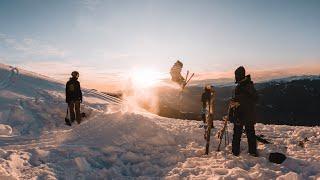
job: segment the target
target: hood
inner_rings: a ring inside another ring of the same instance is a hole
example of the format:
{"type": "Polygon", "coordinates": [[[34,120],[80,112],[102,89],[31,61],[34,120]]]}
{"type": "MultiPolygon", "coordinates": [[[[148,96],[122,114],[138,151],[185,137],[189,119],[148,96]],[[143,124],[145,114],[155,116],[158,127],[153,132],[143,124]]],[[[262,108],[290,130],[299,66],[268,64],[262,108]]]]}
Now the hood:
{"type": "Polygon", "coordinates": [[[79,78],[71,77],[70,80],[73,81],[77,81],[78,79],[79,78]]]}
{"type": "Polygon", "coordinates": [[[239,84],[246,84],[252,82],[251,77],[250,75],[246,75],[244,79],[239,82],[239,84]]]}

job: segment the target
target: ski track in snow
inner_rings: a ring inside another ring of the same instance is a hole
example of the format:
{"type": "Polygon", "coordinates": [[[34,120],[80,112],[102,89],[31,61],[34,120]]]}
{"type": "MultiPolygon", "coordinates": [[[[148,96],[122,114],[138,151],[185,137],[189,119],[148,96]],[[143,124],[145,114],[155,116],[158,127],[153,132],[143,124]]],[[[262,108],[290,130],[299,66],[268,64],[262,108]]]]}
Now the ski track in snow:
{"type": "MultiPolygon", "coordinates": [[[[247,179],[315,179],[320,178],[320,127],[301,127],[268,125],[256,124],[257,134],[262,134],[274,143],[268,145],[258,144],[260,157],[252,157],[247,154],[247,144],[244,134],[241,146],[241,154],[238,158],[230,154],[231,150],[230,144],[226,147],[222,144],[222,151],[216,152],[218,140],[215,134],[222,127],[222,122],[215,121],[216,128],[212,130],[212,137],[209,156],[204,155],[205,140],[203,138],[204,129],[199,128],[199,122],[166,118],[157,116],[146,112],[134,110],[130,111],[130,107],[125,107],[124,102],[97,92],[88,90],[85,97],[94,97],[105,103],[95,103],[92,99],[83,107],[85,112],[91,115],[79,125],[75,124],[71,127],[64,125],[65,104],[63,98],[63,86],[51,88],[50,84],[39,88],[38,76],[28,82],[35,82],[27,87],[36,93],[16,91],[15,89],[25,85],[19,79],[14,83],[1,90],[0,97],[0,129],[2,129],[0,136],[0,179],[124,179],[236,179],[240,178],[247,179]],[[268,162],[267,157],[268,152],[283,152],[289,157],[283,164],[279,165],[268,162]],[[303,141],[305,137],[309,138],[303,147],[298,146],[299,141],[303,141]]],[[[232,125],[229,125],[229,141],[232,141],[232,125]]],[[[22,77],[26,74],[18,74],[22,77]]]]}

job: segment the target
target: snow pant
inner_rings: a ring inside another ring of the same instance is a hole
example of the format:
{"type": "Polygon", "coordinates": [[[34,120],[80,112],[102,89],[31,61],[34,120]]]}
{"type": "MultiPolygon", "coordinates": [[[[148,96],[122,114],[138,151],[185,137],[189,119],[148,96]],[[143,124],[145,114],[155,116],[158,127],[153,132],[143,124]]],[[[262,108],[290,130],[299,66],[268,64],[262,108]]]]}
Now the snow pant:
{"type": "MultiPolygon", "coordinates": [[[[236,156],[238,156],[240,153],[240,143],[244,125],[240,124],[234,123],[234,131],[232,143],[232,153],[236,156]]],[[[251,125],[245,125],[245,132],[247,136],[249,149],[249,153],[252,154],[256,154],[257,152],[257,145],[255,133],[254,124],[249,124],[251,125]]]]}
{"type": "Polygon", "coordinates": [[[81,121],[80,105],[80,101],[79,100],[77,101],[72,101],[68,103],[68,105],[70,113],[70,117],[71,121],[72,121],[76,120],[79,124],[81,121]]]}

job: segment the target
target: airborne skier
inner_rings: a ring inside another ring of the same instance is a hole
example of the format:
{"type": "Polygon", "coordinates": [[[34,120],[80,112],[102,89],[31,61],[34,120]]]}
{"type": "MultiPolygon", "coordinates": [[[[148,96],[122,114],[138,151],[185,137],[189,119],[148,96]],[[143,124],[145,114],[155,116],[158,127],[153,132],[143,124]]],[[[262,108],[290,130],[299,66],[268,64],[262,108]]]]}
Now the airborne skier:
{"type": "Polygon", "coordinates": [[[73,71],[71,74],[72,77],[69,80],[66,84],[66,103],[68,103],[68,109],[69,107],[71,121],[72,123],[75,119],[79,125],[81,122],[80,103],[82,103],[82,93],[80,85],[80,84],[79,80],[78,82],[79,74],[77,71],[73,71]]]}
{"type": "Polygon", "coordinates": [[[182,67],[183,69],[183,64],[180,60],[176,61],[174,65],[172,67],[170,71],[171,79],[173,81],[177,83],[183,88],[186,84],[186,79],[181,75],[182,67]]]}

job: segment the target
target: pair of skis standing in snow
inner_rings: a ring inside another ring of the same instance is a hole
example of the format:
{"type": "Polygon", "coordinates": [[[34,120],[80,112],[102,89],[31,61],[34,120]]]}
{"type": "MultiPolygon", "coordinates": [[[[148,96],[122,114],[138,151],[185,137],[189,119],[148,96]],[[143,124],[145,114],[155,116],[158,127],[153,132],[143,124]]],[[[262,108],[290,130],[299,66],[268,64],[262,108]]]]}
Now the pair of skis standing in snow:
{"type": "MultiPolygon", "coordinates": [[[[202,106],[201,113],[201,118],[204,124],[199,127],[204,127],[205,131],[204,136],[205,141],[206,139],[206,143],[205,154],[208,155],[209,153],[210,139],[211,135],[211,131],[214,127],[213,121],[214,117],[215,103],[215,97],[216,93],[213,87],[214,86],[206,86],[203,93],[201,97],[202,106]]],[[[223,118],[223,127],[217,132],[217,136],[219,140],[219,143],[217,151],[220,151],[220,147],[222,143],[222,142],[224,138],[225,144],[226,147],[229,142],[228,125],[228,121],[231,121],[235,115],[235,112],[237,108],[238,107],[233,104],[235,103],[230,103],[229,107],[228,108],[228,115],[224,117],[223,118]]]]}
{"type": "MultiPolygon", "coordinates": [[[[224,138],[226,146],[229,142],[228,131],[228,121],[234,124],[233,132],[232,147],[232,153],[237,157],[240,153],[240,146],[241,136],[244,130],[246,134],[248,139],[249,153],[253,156],[258,156],[257,149],[257,139],[259,140],[255,134],[255,105],[257,101],[258,97],[256,89],[255,89],[252,81],[250,75],[246,75],[245,68],[241,66],[235,70],[235,82],[237,85],[234,92],[233,97],[228,107],[228,114],[222,119],[224,120],[223,127],[218,133],[218,138],[220,139],[218,147],[218,152],[220,149],[220,147],[224,138]]],[[[201,115],[204,123],[205,131],[204,137],[206,141],[206,154],[209,154],[209,149],[211,129],[214,128],[213,123],[214,108],[215,96],[215,92],[212,86],[206,86],[203,93],[201,98],[202,104],[202,110],[201,115]]],[[[181,71],[183,64],[178,60],[171,69],[170,73],[172,77],[172,81],[176,82],[182,86],[182,92],[184,88],[188,83],[193,76],[186,81],[181,75],[181,71]]],[[[264,141],[264,143],[269,143],[264,140],[260,138],[260,141],[264,141]]]]}
{"type": "Polygon", "coordinates": [[[206,145],[205,154],[208,154],[209,152],[210,139],[211,133],[211,129],[214,128],[213,121],[214,116],[215,98],[215,92],[213,88],[213,86],[209,86],[209,85],[205,87],[201,97],[202,106],[201,113],[201,118],[203,122],[203,126],[205,130],[204,137],[204,138],[206,141],[206,145]]]}

